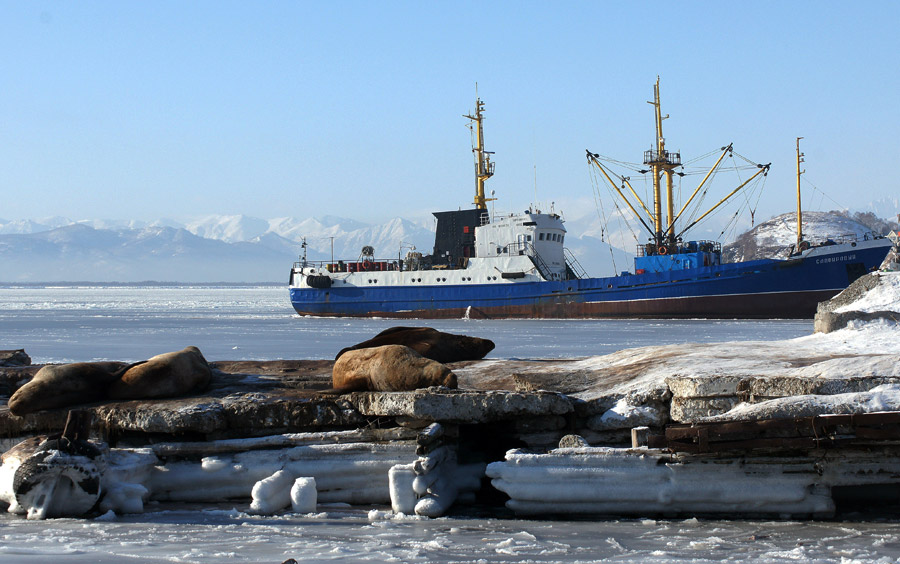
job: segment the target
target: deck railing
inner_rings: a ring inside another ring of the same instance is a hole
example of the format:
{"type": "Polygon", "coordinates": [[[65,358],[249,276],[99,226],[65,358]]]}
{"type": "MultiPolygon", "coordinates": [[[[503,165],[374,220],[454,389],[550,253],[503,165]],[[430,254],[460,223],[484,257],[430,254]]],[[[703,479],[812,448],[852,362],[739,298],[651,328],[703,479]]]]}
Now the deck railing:
{"type": "Polygon", "coordinates": [[[378,271],[393,271],[402,270],[404,261],[397,259],[374,259],[372,260],[340,261],[298,261],[293,264],[293,269],[308,268],[312,268],[322,272],[335,273],[355,272],[378,271]]]}

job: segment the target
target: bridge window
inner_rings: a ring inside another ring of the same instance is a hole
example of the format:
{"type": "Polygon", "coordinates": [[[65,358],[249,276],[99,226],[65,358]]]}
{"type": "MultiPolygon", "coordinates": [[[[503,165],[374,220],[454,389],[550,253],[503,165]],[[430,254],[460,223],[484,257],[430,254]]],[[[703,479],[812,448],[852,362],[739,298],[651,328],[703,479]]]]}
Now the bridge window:
{"type": "Polygon", "coordinates": [[[543,241],[544,239],[544,234],[543,232],[539,234],[539,241],[543,241]]]}

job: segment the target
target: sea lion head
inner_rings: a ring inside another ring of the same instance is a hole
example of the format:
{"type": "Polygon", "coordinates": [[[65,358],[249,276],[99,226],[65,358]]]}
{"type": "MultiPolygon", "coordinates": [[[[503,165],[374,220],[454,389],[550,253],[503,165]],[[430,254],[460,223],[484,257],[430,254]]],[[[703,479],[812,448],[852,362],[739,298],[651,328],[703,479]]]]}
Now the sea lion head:
{"type": "Polygon", "coordinates": [[[422,384],[428,387],[433,386],[441,386],[454,389],[458,387],[457,376],[447,367],[440,363],[435,362],[425,366],[423,370],[423,375],[422,384]]]}
{"type": "Polygon", "coordinates": [[[42,410],[65,407],[98,401],[105,397],[107,386],[119,378],[121,371],[129,365],[119,362],[91,362],[60,365],[47,365],[41,368],[30,381],[14,392],[7,403],[11,414],[19,416],[42,410]]]}

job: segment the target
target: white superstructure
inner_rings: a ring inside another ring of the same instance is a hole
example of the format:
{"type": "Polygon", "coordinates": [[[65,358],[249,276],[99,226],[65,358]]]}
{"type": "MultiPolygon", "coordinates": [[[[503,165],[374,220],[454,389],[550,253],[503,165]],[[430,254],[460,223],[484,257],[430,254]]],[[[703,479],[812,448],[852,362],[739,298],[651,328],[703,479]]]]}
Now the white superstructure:
{"type": "Polygon", "coordinates": [[[443,284],[504,284],[566,279],[567,270],[564,248],[566,230],[559,214],[530,209],[523,213],[498,216],[489,223],[475,228],[475,256],[467,258],[459,268],[442,264],[432,264],[428,258],[410,252],[405,259],[376,260],[373,249],[367,248],[356,261],[298,261],[292,270],[290,286],[296,288],[348,287],[445,285],[443,284]]]}

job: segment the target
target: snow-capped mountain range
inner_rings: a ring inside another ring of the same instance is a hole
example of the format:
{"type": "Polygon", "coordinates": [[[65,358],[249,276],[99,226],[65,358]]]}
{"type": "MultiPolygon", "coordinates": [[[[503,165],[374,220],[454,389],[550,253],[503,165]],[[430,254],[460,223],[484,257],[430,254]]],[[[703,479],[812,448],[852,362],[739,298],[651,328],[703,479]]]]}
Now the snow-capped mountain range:
{"type": "MultiPolygon", "coordinates": [[[[241,215],[209,217],[184,223],[169,219],[146,222],[130,220],[75,220],[59,217],[34,220],[0,221],[0,282],[12,283],[82,281],[89,282],[139,282],[143,281],[200,282],[276,282],[286,280],[290,265],[302,254],[305,240],[308,260],[356,259],[364,246],[374,246],[376,258],[399,258],[412,248],[429,255],[433,246],[433,222],[396,218],[375,226],[340,217],[263,219],[241,215]]],[[[607,276],[632,267],[634,241],[610,245],[610,231],[601,229],[599,217],[587,215],[567,222],[567,245],[590,276],[607,276]]],[[[772,256],[784,252],[794,239],[793,215],[785,214],[762,224],[740,237],[725,252],[733,260],[745,260],[759,255],[772,256]]],[[[839,213],[805,214],[804,231],[811,238],[866,232],[871,229],[839,213]]]]}
{"type": "Polygon", "coordinates": [[[73,220],[57,217],[37,220],[11,221],[0,220],[0,282],[49,282],[72,281],[108,282],[168,281],[185,282],[271,282],[286,279],[291,263],[299,259],[305,239],[307,255],[310,260],[322,260],[334,257],[356,257],[364,245],[374,246],[379,256],[390,258],[397,256],[401,244],[430,252],[434,233],[416,222],[398,218],[374,226],[348,219],[329,217],[314,219],[277,218],[268,220],[239,215],[209,217],[184,224],[168,219],[151,222],[98,220],[73,220]]]}

